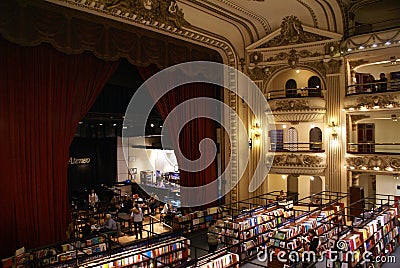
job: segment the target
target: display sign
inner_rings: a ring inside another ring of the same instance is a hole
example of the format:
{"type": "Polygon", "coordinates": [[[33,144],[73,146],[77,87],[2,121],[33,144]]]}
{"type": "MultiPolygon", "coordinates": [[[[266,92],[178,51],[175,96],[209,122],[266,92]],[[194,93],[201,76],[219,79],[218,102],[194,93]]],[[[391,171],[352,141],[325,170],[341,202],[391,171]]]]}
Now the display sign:
{"type": "Polygon", "coordinates": [[[76,165],[85,164],[89,164],[91,160],[90,158],[76,158],[70,157],[68,163],[70,165],[76,165]]]}

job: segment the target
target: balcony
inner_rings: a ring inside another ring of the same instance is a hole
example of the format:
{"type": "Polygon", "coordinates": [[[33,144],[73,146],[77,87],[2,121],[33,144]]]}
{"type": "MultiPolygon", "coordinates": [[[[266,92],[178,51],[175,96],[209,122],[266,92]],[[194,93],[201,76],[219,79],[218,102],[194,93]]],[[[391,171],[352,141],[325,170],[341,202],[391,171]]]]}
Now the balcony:
{"type": "Polygon", "coordinates": [[[284,143],[271,143],[271,147],[269,149],[270,152],[300,152],[319,153],[323,153],[324,151],[322,142],[292,143],[286,142],[282,142],[284,143]]]}
{"type": "Polygon", "coordinates": [[[270,91],[266,94],[269,101],[269,105],[271,109],[270,113],[273,115],[276,122],[313,122],[322,119],[326,112],[326,103],[323,97],[325,92],[319,88],[317,92],[316,89],[304,88],[303,89],[270,91]]]}
{"type": "Polygon", "coordinates": [[[301,154],[290,152],[286,153],[276,153],[273,159],[272,163],[266,163],[271,165],[270,173],[285,174],[311,175],[323,175],[325,171],[326,167],[326,158],[325,154],[321,153],[311,154],[301,154]]]}
{"type": "Polygon", "coordinates": [[[364,94],[373,94],[387,92],[395,92],[400,91],[400,80],[392,80],[394,81],[384,82],[378,82],[370,83],[358,84],[350,85],[346,87],[346,96],[364,94]]]}
{"type": "Polygon", "coordinates": [[[400,143],[392,142],[388,142],[386,143],[347,143],[347,153],[352,154],[381,154],[379,155],[386,154],[393,154],[400,155],[400,143]]]}
{"type": "Polygon", "coordinates": [[[267,99],[270,100],[278,99],[295,98],[316,97],[323,98],[325,93],[325,90],[320,89],[322,88],[316,87],[318,88],[308,88],[288,89],[274,90],[268,91],[267,95],[267,99]]]}

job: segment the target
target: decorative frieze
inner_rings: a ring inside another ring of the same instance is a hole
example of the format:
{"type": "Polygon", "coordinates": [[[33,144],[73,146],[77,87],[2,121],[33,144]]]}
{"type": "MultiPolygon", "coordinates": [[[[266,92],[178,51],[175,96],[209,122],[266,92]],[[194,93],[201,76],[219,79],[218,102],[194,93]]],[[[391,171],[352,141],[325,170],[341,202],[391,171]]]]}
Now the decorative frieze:
{"type": "Polygon", "coordinates": [[[318,155],[304,154],[297,154],[291,153],[289,154],[279,154],[274,157],[271,167],[270,171],[271,173],[288,174],[320,175],[324,173],[326,166],[325,162],[324,157],[318,155]]]}
{"type": "Polygon", "coordinates": [[[377,171],[396,172],[400,171],[400,157],[389,156],[373,155],[369,156],[347,157],[346,159],[347,167],[351,170],[370,170],[377,171]]]}
{"type": "Polygon", "coordinates": [[[395,108],[400,107],[399,101],[397,96],[393,94],[386,94],[378,93],[376,94],[368,94],[368,96],[362,96],[355,98],[346,98],[346,103],[345,108],[348,109],[365,109],[388,108],[395,108]]]}

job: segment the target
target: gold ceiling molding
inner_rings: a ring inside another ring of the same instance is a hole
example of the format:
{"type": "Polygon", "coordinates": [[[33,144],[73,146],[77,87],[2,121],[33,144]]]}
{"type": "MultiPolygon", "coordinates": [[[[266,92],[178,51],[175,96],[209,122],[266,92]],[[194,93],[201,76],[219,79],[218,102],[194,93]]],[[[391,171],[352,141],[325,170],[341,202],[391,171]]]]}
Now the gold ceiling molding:
{"type": "MultiPolygon", "coordinates": [[[[228,0],[217,0],[220,2],[237,10],[241,12],[242,12],[250,17],[255,19],[260,22],[267,34],[271,32],[271,28],[268,21],[267,22],[266,18],[260,16],[228,0]]],[[[258,1],[260,0],[256,0],[258,1]]]]}
{"type": "Polygon", "coordinates": [[[310,13],[313,20],[314,26],[316,28],[318,28],[318,21],[315,13],[312,8],[308,4],[301,0],[297,0],[297,2],[298,2],[304,6],[310,13]]]}
{"type": "Polygon", "coordinates": [[[292,16],[287,16],[282,20],[280,34],[274,38],[263,44],[262,47],[265,48],[284,46],[298,44],[306,43],[315,42],[326,40],[331,38],[313,33],[304,31],[301,21],[295,16],[291,15],[292,16]]]}
{"type": "Polygon", "coordinates": [[[107,60],[115,60],[121,57],[126,57],[131,63],[141,66],[156,63],[160,68],[192,60],[202,60],[221,61],[217,55],[203,57],[206,54],[220,53],[225,64],[233,67],[237,67],[236,54],[230,43],[226,40],[216,38],[189,28],[178,29],[177,27],[163,23],[142,19],[137,15],[119,12],[114,9],[110,10],[100,6],[98,1],[86,2],[82,4],[74,0],[50,0],[46,1],[38,0],[22,1],[5,0],[0,2],[0,32],[5,39],[24,46],[31,46],[46,42],[61,51],[70,54],[81,53],[86,50],[91,51],[98,57],[107,60]],[[173,50],[174,45],[182,47],[173,50]]]}

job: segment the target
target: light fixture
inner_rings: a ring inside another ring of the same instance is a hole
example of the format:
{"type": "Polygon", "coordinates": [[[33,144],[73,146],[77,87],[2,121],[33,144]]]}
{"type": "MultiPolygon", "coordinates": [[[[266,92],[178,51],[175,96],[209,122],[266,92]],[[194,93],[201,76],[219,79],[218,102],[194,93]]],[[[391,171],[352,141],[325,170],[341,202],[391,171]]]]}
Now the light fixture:
{"type": "Polygon", "coordinates": [[[393,122],[397,122],[398,120],[397,115],[395,114],[393,114],[392,113],[391,118],[393,122]]]}
{"type": "Polygon", "coordinates": [[[388,46],[389,45],[391,45],[391,43],[392,42],[388,41],[384,44],[388,46]]]}
{"type": "Polygon", "coordinates": [[[79,121],[79,124],[83,124],[83,122],[81,121],[79,121]]]}
{"type": "Polygon", "coordinates": [[[152,123],[149,125],[152,127],[154,127],[154,124],[152,123]]]}
{"type": "Polygon", "coordinates": [[[388,167],[387,169],[386,167],[387,171],[391,171],[390,172],[394,170],[392,167],[388,167]]]}
{"type": "Polygon", "coordinates": [[[365,48],[364,46],[360,46],[359,49],[361,50],[365,48]]]}
{"type": "Polygon", "coordinates": [[[332,129],[331,130],[332,139],[336,140],[338,138],[338,134],[336,130],[337,125],[336,125],[334,121],[332,121],[331,125],[328,126],[332,129]]]}
{"type": "Polygon", "coordinates": [[[375,171],[379,171],[380,169],[380,167],[377,167],[377,166],[373,168],[375,171]]]}
{"type": "Polygon", "coordinates": [[[259,123],[256,123],[252,130],[255,137],[258,138],[261,134],[261,129],[259,125],[257,124],[259,123]]]}
{"type": "Polygon", "coordinates": [[[103,126],[103,124],[101,123],[99,123],[99,126],[103,126]]]}
{"type": "Polygon", "coordinates": [[[310,180],[313,181],[314,181],[314,176],[310,176],[310,180]]]}
{"type": "Polygon", "coordinates": [[[374,43],[372,46],[374,48],[378,47],[376,46],[378,45],[374,43]]]}
{"type": "Polygon", "coordinates": [[[297,69],[296,72],[298,75],[300,72],[300,70],[297,69]]]}
{"type": "Polygon", "coordinates": [[[252,148],[252,138],[250,138],[248,144],[249,148],[252,148]]]}
{"type": "Polygon", "coordinates": [[[287,127],[285,123],[283,126],[282,124],[282,128],[285,129],[287,129],[285,128],[287,127]]]}
{"type": "Polygon", "coordinates": [[[348,53],[349,52],[353,50],[350,48],[347,49],[348,53]]]}
{"type": "Polygon", "coordinates": [[[281,176],[284,181],[287,177],[287,175],[283,175],[281,176]]]}

